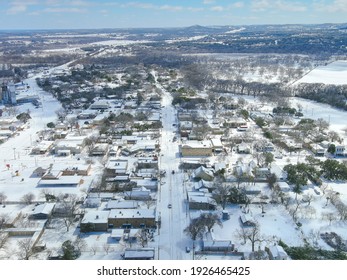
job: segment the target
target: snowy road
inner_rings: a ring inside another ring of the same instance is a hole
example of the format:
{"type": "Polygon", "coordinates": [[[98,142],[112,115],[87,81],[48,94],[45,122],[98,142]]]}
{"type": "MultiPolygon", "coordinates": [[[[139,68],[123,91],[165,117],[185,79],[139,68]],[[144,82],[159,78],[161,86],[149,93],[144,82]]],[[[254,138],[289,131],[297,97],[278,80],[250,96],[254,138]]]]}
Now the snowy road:
{"type": "Polygon", "coordinates": [[[160,87],[163,91],[162,114],[162,121],[163,125],[161,139],[161,146],[160,169],[166,171],[166,176],[161,179],[162,183],[160,187],[158,201],[158,210],[161,214],[161,225],[158,243],[158,258],[164,260],[179,260],[192,258],[185,251],[185,246],[187,246],[189,241],[182,231],[187,226],[188,220],[185,201],[186,194],[183,183],[183,173],[178,169],[180,161],[178,143],[172,140],[176,133],[177,126],[172,125],[177,123],[175,108],[171,105],[172,99],[171,95],[164,89],[160,87]],[[169,209],[169,203],[171,206],[169,209]]]}

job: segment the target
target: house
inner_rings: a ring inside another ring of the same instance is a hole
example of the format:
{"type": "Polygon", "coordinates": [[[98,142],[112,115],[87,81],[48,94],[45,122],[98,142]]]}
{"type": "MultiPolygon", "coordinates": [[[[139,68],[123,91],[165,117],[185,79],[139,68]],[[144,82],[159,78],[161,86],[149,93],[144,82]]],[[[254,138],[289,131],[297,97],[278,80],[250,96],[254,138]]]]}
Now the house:
{"type": "Polygon", "coordinates": [[[260,152],[273,152],[275,149],[275,145],[270,142],[263,143],[261,142],[257,142],[254,146],[257,151],[260,152]]]}
{"type": "Polygon", "coordinates": [[[326,147],[325,149],[322,145],[318,144],[316,144],[312,146],[312,151],[315,155],[316,156],[324,156],[326,151],[326,147]]]}
{"type": "Polygon", "coordinates": [[[224,147],[220,139],[221,138],[212,138],[211,141],[213,152],[217,153],[222,152],[224,147]]]}
{"type": "Polygon", "coordinates": [[[139,205],[139,203],[138,201],[130,200],[113,200],[113,199],[108,201],[105,207],[106,210],[117,209],[137,209],[139,205]]]}
{"type": "Polygon", "coordinates": [[[237,153],[242,154],[250,154],[251,152],[251,146],[249,144],[245,143],[241,142],[243,143],[238,144],[236,147],[237,153]]]}
{"type": "Polygon", "coordinates": [[[264,249],[268,252],[270,260],[288,260],[289,258],[288,254],[284,251],[283,247],[279,245],[274,245],[272,246],[267,247],[264,249]]]}
{"type": "Polygon", "coordinates": [[[31,176],[34,177],[38,177],[40,178],[45,175],[48,169],[40,167],[37,167],[33,172],[31,176]]]}
{"type": "Polygon", "coordinates": [[[92,167],[91,164],[87,165],[79,164],[80,165],[76,164],[73,166],[68,167],[63,170],[62,171],[62,176],[72,176],[76,175],[81,176],[89,176],[91,172],[92,167]]]}
{"type": "Polygon", "coordinates": [[[224,240],[215,240],[209,241],[203,240],[202,247],[202,251],[217,252],[229,252],[234,250],[234,245],[231,241],[227,240],[223,241],[224,240]]]}
{"type": "Polygon", "coordinates": [[[99,210],[90,210],[85,213],[80,223],[80,228],[81,232],[100,231],[107,231],[108,229],[108,219],[110,212],[111,211],[99,210]]]}
{"type": "Polygon", "coordinates": [[[195,179],[201,179],[207,181],[212,181],[214,178],[214,174],[212,169],[205,168],[204,166],[201,166],[194,170],[191,176],[195,179]]]}
{"type": "Polygon", "coordinates": [[[131,182],[135,182],[138,188],[142,188],[143,187],[149,190],[153,191],[157,191],[158,187],[158,180],[156,180],[156,178],[147,178],[143,179],[131,179],[131,182]]]}
{"type": "Polygon", "coordinates": [[[154,248],[150,248],[132,249],[129,248],[125,249],[125,250],[123,255],[122,255],[125,260],[154,260],[155,250],[154,248]]]}
{"type": "Polygon", "coordinates": [[[255,168],[254,170],[254,174],[256,178],[260,179],[264,179],[268,177],[271,173],[271,169],[269,168],[263,167],[261,168],[255,168]]]}
{"type": "Polygon", "coordinates": [[[252,215],[247,214],[244,214],[240,215],[240,221],[243,226],[255,226],[256,222],[255,221],[251,216],[252,215]]]}
{"type": "Polygon", "coordinates": [[[80,176],[75,176],[77,175],[73,176],[61,176],[57,179],[42,179],[38,182],[37,186],[41,188],[58,187],[76,187],[83,183],[82,177],[80,176]]]}
{"type": "Polygon", "coordinates": [[[91,150],[90,155],[93,156],[103,156],[107,154],[109,148],[109,144],[105,143],[99,143],[97,144],[96,144],[94,148],[91,150]]]}
{"type": "Polygon", "coordinates": [[[100,207],[101,203],[101,198],[97,197],[87,197],[84,202],[83,204],[85,208],[96,208],[100,207]]]}
{"type": "Polygon", "coordinates": [[[68,151],[72,154],[77,154],[81,153],[83,146],[83,144],[85,137],[71,137],[63,139],[57,140],[56,139],[54,151],[57,155],[61,150],[68,151]]]}
{"type": "Polygon", "coordinates": [[[187,141],[187,143],[180,145],[180,150],[182,157],[198,156],[203,157],[207,156],[211,156],[213,152],[212,144],[211,141],[187,141]]]}
{"type": "Polygon", "coordinates": [[[116,228],[118,229],[112,229],[111,234],[111,238],[116,241],[120,241],[121,240],[132,243],[137,241],[137,237],[139,234],[140,229],[120,229],[116,228]]]}
{"type": "Polygon", "coordinates": [[[107,163],[105,171],[106,171],[106,176],[111,177],[113,177],[119,175],[124,175],[128,174],[128,160],[123,160],[115,158],[110,158],[107,163]]]}
{"type": "Polygon", "coordinates": [[[51,215],[55,206],[55,203],[44,203],[36,206],[35,207],[30,215],[30,218],[35,219],[48,219],[51,215]]]}
{"type": "Polygon", "coordinates": [[[148,228],[155,227],[156,225],[155,213],[155,209],[111,209],[108,219],[108,224],[115,228],[148,228]]]}
{"type": "Polygon", "coordinates": [[[151,195],[149,194],[152,192],[144,187],[140,187],[142,188],[134,188],[130,191],[128,191],[124,192],[124,198],[128,200],[147,200],[151,199],[151,195]]]}
{"type": "Polygon", "coordinates": [[[106,110],[110,108],[110,106],[108,102],[106,101],[98,101],[94,102],[94,103],[90,105],[89,109],[92,110],[106,110]]]}
{"type": "Polygon", "coordinates": [[[237,128],[243,126],[247,126],[247,123],[245,119],[237,117],[235,117],[224,121],[223,125],[224,127],[237,128]]]}
{"type": "Polygon", "coordinates": [[[188,197],[189,209],[194,210],[215,210],[217,206],[217,202],[213,199],[209,193],[202,192],[196,191],[198,192],[191,191],[193,192],[188,192],[188,197]]]}
{"type": "Polygon", "coordinates": [[[53,146],[54,142],[52,141],[48,141],[42,140],[44,141],[39,142],[36,146],[32,148],[31,153],[35,155],[44,154],[48,152],[53,146]]]}
{"type": "Polygon", "coordinates": [[[345,156],[346,154],[345,150],[345,146],[344,145],[336,144],[335,145],[335,151],[334,155],[337,156],[345,156]]]}

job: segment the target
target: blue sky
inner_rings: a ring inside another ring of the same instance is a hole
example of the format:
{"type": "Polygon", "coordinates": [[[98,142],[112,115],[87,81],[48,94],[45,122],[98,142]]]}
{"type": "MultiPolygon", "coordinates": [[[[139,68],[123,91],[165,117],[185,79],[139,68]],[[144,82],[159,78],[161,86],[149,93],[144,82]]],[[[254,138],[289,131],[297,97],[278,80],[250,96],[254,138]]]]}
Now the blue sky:
{"type": "Polygon", "coordinates": [[[231,0],[196,0],[188,1],[178,0],[174,1],[170,0],[148,0],[142,1],[98,0],[0,0],[0,6],[1,16],[0,29],[21,29],[94,28],[173,27],[191,26],[196,24],[209,26],[214,25],[274,24],[317,23],[338,23],[347,22],[347,0],[308,0],[300,1],[278,0],[249,0],[245,1],[231,0]]]}

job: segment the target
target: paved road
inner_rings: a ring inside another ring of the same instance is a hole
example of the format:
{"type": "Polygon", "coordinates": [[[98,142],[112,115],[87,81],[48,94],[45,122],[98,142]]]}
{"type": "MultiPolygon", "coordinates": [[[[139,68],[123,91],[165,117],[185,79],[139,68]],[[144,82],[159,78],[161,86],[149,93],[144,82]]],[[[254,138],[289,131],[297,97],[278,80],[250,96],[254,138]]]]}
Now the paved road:
{"type": "Polygon", "coordinates": [[[192,258],[185,251],[185,247],[189,242],[183,231],[187,225],[188,221],[186,210],[186,200],[185,202],[186,192],[183,183],[184,174],[178,169],[180,161],[179,152],[179,147],[178,142],[172,140],[177,130],[177,126],[172,126],[178,122],[175,108],[171,105],[172,99],[171,95],[162,88],[163,92],[162,111],[162,121],[163,125],[161,137],[161,146],[160,169],[166,171],[166,176],[162,179],[162,183],[158,195],[158,203],[157,208],[160,213],[161,219],[161,225],[158,243],[158,258],[164,260],[179,260],[192,258]],[[171,208],[167,207],[171,204],[171,208]]]}

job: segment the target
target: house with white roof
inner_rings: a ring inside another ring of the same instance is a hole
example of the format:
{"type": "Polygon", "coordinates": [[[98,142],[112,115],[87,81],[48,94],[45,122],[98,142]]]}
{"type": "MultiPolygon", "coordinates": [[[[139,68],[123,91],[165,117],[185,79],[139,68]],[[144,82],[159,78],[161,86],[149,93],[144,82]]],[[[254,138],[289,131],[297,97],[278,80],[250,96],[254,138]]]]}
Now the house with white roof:
{"type": "Polygon", "coordinates": [[[288,260],[289,258],[288,254],[285,251],[282,246],[278,245],[274,245],[272,246],[267,247],[264,249],[268,252],[270,260],[288,260]]]}
{"type": "Polygon", "coordinates": [[[80,228],[81,232],[100,231],[107,231],[108,227],[108,219],[110,212],[111,211],[101,210],[90,210],[85,213],[82,220],[81,219],[80,228]]]}
{"type": "Polygon", "coordinates": [[[156,213],[155,209],[111,209],[108,219],[108,224],[112,225],[113,228],[148,228],[156,226],[156,213]]]}

